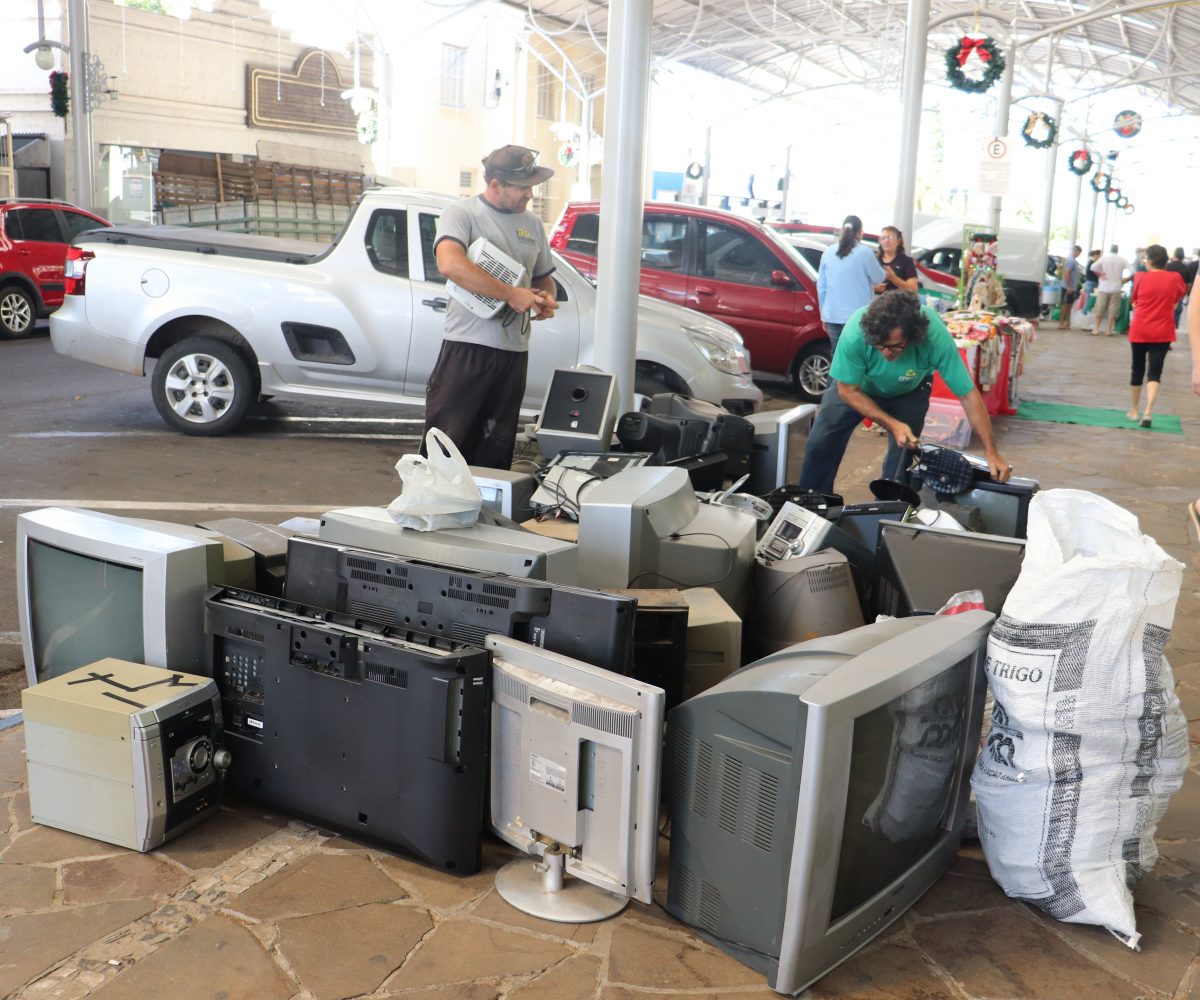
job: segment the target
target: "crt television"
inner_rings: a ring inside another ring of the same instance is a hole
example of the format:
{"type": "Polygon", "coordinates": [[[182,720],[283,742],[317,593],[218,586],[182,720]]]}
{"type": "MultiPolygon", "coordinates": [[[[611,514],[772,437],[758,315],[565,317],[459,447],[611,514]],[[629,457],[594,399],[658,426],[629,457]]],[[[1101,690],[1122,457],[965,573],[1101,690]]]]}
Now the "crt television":
{"type": "Polygon", "coordinates": [[[423,531],[399,526],[384,507],[354,507],[327,511],[320,519],[319,536],[322,540],[374,550],[421,561],[503,573],[512,576],[575,583],[577,575],[576,549],[573,543],[553,539],[528,531],[479,523],[463,528],[423,531]]]}
{"type": "Polygon", "coordinates": [[[207,587],[226,583],[226,555],[253,579],[253,555],[211,531],[177,524],[122,517],[82,509],[49,507],[17,515],[17,597],[22,646],[29,686],[107,657],[192,673],[202,673],[204,602],[207,587]]]}
{"type": "Polygon", "coordinates": [[[499,633],[624,674],[632,669],[636,599],[593,590],[424,563],[372,551],[297,537],[289,541],[286,575],[286,598],[301,604],[348,613],[382,625],[412,628],[457,641],[481,645],[488,634],[499,633]]]}
{"type": "Polygon", "coordinates": [[[817,408],[816,404],[801,404],[786,410],[768,410],[750,414],[746,419],[754,426],[754,441],[749,482],[744,487],[746,491],[760,496],[798,479],[804,451],[817,408]]]}
{"type": "Polygon", "coordinates": [[[793,646],[749,665],[669,712],[666,757],[674,768],[668,792],[671,827],[667,910],[731,956],[765,973],[771,988],[786,995],[799,992],[863,946],[905,912],[950,865],[959,847],[985,692],[983,659],[993,614],[976,610],[958,615],[888,620],[793,646]]]}
{"type": "Polygon", "coordinates": [[[492,655],[491,765],[490,822],[495,835],[542,862],[540,871],[527,859],[517,859],[498,873],[496,890],[517,909],[559,922],[588,922],[616,914],[632,898],[650,904],[656,858],[660,748],[666,694],[659,688],[498,635],[485,642],[492,655]]]}

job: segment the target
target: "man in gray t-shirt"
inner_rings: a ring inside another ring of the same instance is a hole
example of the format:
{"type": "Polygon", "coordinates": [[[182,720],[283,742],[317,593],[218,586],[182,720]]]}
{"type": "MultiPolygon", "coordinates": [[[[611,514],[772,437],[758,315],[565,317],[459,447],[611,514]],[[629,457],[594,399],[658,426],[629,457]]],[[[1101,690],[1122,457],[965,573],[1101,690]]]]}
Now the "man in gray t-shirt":
{"type": "Polygon", "coordinates": [[[530,322],[550,317],[557,307],[550,250],[541,221],[527,209],[533,187],[546,181],[555,171],[536,165],[537,152],[512,144],[493,151],[483,161],[486,188],[480,195],[451,204],[442,215],[434,248],[439,271],[452,282],[471,292],[507,303],[496,317],[482,318],[451,297],[443,329],[443,345],[427,386],[425,431],[436,426],[449,436],[471,465],[508,469],[511,463],[521,401],[524,397],[530,322]],[[481,236],[524,266],[525,276],[517,286],[508,286],[469,260],[466,251],[481,236]]]}

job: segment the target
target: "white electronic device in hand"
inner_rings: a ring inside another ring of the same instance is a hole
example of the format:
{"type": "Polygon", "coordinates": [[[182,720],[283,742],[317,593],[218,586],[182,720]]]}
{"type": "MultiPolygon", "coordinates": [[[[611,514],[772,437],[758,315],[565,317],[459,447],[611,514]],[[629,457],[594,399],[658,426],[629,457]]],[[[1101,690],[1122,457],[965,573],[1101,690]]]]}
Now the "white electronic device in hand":
{"type": "MultiPolygon", "coordinates": [[[[526,269],[517,261],[506,254],[487,239],[480,237],[471,244],[467,251],[468,259],[501,282],[511,286],[518,286],[525,277],[526,269]]],[[[448,280],[447,287],[449,295],[480,318],[492,318],[501,312],[507,304],[503,301],[469,291],[448,280]]]]}
{"type": "Polygon", "coordinates": [[[755,556],[757,562],[766,565],[785,559],[806,555],[816,550],[829,532],[831,523],[820,515],[787,501],[782,507],[756,547],[755,556]]]}

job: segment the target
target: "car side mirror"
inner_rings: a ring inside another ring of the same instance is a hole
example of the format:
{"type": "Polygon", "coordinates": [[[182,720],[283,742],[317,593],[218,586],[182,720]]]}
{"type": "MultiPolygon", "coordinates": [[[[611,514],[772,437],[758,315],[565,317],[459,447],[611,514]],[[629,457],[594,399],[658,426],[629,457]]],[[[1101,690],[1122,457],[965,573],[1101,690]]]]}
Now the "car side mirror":
{"type": "Polygon", "coordinates": [[[771,272],[770,284],[774,286],[791,287],[794,283],[792,277],[786,271],[777,269],[771,272]]]}

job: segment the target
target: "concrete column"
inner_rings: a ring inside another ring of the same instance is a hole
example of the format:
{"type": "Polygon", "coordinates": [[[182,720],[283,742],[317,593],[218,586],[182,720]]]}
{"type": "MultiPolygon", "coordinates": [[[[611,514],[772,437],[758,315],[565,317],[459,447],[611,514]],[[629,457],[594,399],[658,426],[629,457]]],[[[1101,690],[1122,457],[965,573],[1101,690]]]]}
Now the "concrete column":
{"type": "Polygon", "coordinates": [[[916,172],[919,147],[921,110],[923,101],[923,84],[926,65],[930,0],[909,0],[903,73],[902,108],[898,179],[893,218],[907,239],[911,240],[913,230],[916,172]]]}
{"type": "Polygon", "coordinates": [[[1062,118],[1064,103],[1060,98],[1051,98],[1053,105],[1053,116],[1057,123],[1055,141],[1045,151],[1044,187],[1040,221],[1044,244],[1048,250],[1048,243],[1054,192],[1054,184],[1057,165],[1057,159],[1060,146],[1059,139],[1062,134],[1062,118]]]}
{"type": "Polygon", "coordinates": [[[68,28],[70,44],[69,73],[70,109],[74,179],[73,204],[89,211],[94,211],[94,161],[91,114],[87,106],[86,68],[89,51],[89,35],[85,0],[68,0],[68,28]]]}
{"type": "Polygon", "coordinates": [[[595,331],[595,363],[599,368],[617,375],[621,412],[632,409],[639,286],[645,128],[648,104],[652,0],[615,0],[610,6],[607,62],[608,100],[606,105],[604,170],[602,175],[595,331]]]}

